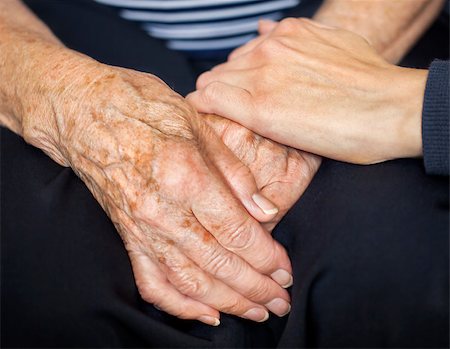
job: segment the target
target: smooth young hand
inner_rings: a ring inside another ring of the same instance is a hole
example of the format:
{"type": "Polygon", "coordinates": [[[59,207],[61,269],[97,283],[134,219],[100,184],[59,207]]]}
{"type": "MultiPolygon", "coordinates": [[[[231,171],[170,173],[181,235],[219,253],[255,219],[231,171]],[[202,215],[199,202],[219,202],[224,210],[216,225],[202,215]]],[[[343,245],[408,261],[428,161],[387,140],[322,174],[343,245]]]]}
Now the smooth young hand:
{"type": "Polygon", "coordinates": [[[325,26],[306,19],[286,19],[277,24],[263,23],[261,36],[232,53],[228,61],[201,75],[197,82],[197,90],[188,96],[188,100],[200,111],[221,115],[237,122],[261,135],[281,143],[316,154],[353,163],[368,164],[395,158],[420,156],[422,151],[421,136],[421,115],[423,94],[427,75],[426,71],[402,68],[389,64],[362,37],[347,31],[325,26]]]}

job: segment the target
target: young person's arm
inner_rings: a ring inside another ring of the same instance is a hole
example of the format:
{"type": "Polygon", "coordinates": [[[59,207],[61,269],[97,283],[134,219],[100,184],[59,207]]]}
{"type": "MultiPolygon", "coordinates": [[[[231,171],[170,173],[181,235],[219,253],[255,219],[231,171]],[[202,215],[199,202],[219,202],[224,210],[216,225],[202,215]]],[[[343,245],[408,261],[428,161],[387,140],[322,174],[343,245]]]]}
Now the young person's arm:
{"type": "Polygon", "coordinates": [[[200,111],[218,114],[236,121],[261,135],[281,143],[316,154],[343,161],[360,164],[371,164],[391,159],[406,157],[418,157],[422,155],[422,136],[421,129],[424,94],[428,74],[427,70],[402,68],[388,62],[362,37],[352,32],[328,26],[306,19],[291,19],[282,20],[259,44],[199,77],[197,84],[198,90],[188,96],[188,100],[200,111]]]}

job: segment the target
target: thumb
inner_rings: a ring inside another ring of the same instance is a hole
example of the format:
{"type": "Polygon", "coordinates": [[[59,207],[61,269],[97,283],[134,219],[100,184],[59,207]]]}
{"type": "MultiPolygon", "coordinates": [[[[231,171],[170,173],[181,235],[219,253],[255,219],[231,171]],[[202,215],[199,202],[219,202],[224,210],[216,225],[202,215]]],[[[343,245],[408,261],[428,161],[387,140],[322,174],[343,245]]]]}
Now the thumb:
{"type": "Polygon", "coordinates": [[[232,151],[228,148],[211,128],[208,125],[203,132],[203,138],[208,140],[208,145],[202,149],[205,154],[205,159],[211,160],[214,166],[218,171],[225,182],[227,183],[233,194],[241,203],[250,215],[260,222],[268,222],[273,220],[278,213],[278,209],[276,205],[261,193],[258,188],[253,175],[249,168],[238,159],[232,151]]]}

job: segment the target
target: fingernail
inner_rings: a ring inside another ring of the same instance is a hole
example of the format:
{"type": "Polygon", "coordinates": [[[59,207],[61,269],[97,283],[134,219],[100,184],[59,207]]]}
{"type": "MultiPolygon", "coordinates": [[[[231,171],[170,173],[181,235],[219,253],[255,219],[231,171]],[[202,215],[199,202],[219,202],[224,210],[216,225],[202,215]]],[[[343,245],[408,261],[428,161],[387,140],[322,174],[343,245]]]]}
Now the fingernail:
{"type": "Polygon", "coordinates": [[[280,269],[271,274],[271,278],[284,288],[287,288],[293,285],[293,278],[291,274],[283,269],[280,269]]]}
{"type": "Polygon", "coordinates": [[[270,201],[259,193],[254,193],[256,194],[253,194],[252,198],[255,203],[264,213],[268,215],[272,215],[278,213],[278,208],[270,201]]]}
{"type": "Polygon", "coordinates": [[[247,311],[247,312],[242,315],[242,317],[258,322],[262,322],[266,321],[269,317],[269,313],[267,311],[260,308],[254,308],[247,311]]]}
{"type": "Polygon", "coordinates": [[[291,307],[289,303],[283,299],[279,298],[276,298],[266,304],[266,307],[273,313],[280,317],[282,317],[289,313],[291,309],[291,307]]]}
{"type": "Polygon", "coordinates": [[[206,324],[213,326],[219,326],[220,324],[220,320],[217,318],[205,315],[200,317],[199,316],[198,320],[206,324]]]}

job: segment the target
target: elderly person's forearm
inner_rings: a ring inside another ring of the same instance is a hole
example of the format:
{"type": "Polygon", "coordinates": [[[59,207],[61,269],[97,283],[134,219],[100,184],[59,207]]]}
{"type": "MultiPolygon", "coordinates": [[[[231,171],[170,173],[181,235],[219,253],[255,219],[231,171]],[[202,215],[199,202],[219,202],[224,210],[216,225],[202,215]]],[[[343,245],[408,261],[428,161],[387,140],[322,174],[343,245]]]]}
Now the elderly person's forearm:
{"type": "Polygon", "coordinates": [[[21,136],[28,142],[42,149],[54,160],[63,165],[69,166],[58,144],[57,126],[51,101],[57,99],[57,95],[62,93],[63,80],[71,70],[80,69],[81,61],[89,62],[89,58],[66,48],[36,16],[18,0],[2,0],[0,4],[0,123],[21,136]]]}
{"type": "Polygon", "coordinates": [[[307,157],[271,142],[259,142],[264,158],[255,165],[255,159],[260,159],[259,151],[250,157],[245,147],[255,148],[254,138],[245,133],[243,139],[226,137],[210,127],[185,100],[154,75],[104,64],[64,47],[42,23],[17,0],[0,1],[0,123],[23,137],[29,143],[43,150],[59,163],[71,167],[84,182],[116,226],[130,257],[137,285],[143,299],[182,319],[194,319],[217,326],[221,311],[255,321],[266,321],[269,311],[283,317],[289,310],[289,294],[283,288],[292,285],[291,264],[285,249],[269,235],[260,222],[266,222],[270,229],[295,201],[310,181],[320,162],[316,157],[307,157]],[[281,200],[276,194],[288,191],[291,193],[281,200]],[[267,197],[275,197],[279,210],[267,197]],[[284,189],[276,183],[287,183],[284,189]]]}
{"type": "Polygon", "coordinates": [[[315,15],[314,19],[325,24],[352,31],[364,37],[388,60],[393,63],[398,62],[416,42],[436,17],[442,8],[445,0],[326,0],[322,6],[315,15]]]}

